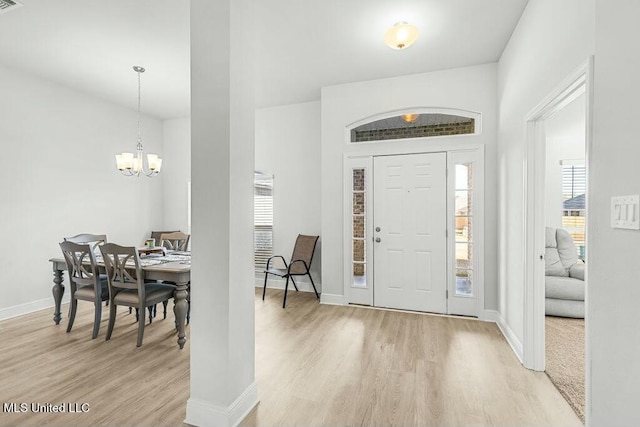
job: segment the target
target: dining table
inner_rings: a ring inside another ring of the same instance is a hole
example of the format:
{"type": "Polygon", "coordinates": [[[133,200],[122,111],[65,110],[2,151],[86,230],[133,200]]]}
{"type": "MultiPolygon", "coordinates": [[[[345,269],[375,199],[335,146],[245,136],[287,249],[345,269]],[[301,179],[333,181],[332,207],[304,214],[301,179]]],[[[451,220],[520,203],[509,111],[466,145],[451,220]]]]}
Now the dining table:
{"type": "MultiPolygon", "coordinates": [[[[168,251],[161,253],[144,254],[141,250],[140,265],[146,282],[155,280],[175,283],[174,300],[174,311],[178,336],[177,343],[182,350],[186,342],[185,328],[188,305],[191,263],[191,253],[184,251],[168,251]]],[[[52,292],[55,304],[53,321],[58,325],[62,319],[61,308],[62,299],[66,288],[63,283],[63,275],[67,267],[64,257],[55,257],[48,260],[52,263],[53,273],[53,284],[52,292]]],[[[96,255],[96,262],[101,271],[104,272],[104,264],[101,255],[96,255]]]]}

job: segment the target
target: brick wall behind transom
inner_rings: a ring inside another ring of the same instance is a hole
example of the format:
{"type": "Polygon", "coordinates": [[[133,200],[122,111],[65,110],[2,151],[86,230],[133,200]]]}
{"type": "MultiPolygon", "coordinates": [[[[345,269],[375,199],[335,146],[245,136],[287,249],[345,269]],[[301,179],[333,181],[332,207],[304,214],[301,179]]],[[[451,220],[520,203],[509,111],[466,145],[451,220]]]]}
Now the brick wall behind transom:
{"type": "Polygon", "coordinates": [[[474,118],[467,121],[456,123],[440,124],[423,126],[407,127],[388,129],[366,130],[360,131],[352,130],[352,142],[361,142],[400,139],[429,137],[455,135],[464,134],[473,134],[475,130],[474,118]]]}

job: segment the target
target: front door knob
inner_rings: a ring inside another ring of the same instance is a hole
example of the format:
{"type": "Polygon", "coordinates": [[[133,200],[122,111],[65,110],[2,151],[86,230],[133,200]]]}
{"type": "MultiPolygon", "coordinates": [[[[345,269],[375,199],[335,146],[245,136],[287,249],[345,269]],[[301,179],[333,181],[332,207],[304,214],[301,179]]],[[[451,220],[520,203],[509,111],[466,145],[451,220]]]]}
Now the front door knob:
{"type": "Polygon", "coordinates": [[[377,243],[381,242],[381,238],[380,237],[376,237],[378,238],[375,238],[375,242],[379,242],[377,243]]]}
{"type": "Polygon", "coordinates": [[[380,232],[381,230],[381,228],[380,227],[376,227],[375,230],[376,232],[380,232]]]}

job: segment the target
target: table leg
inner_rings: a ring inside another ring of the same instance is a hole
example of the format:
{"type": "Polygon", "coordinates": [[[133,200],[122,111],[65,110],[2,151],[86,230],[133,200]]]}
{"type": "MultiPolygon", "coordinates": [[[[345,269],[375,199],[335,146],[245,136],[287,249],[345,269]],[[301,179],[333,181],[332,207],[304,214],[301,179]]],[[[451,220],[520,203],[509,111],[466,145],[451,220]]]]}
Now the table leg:
{"type": "Polygon", "coordinates": [[[174,312],[177,324],[178,334],[178,345],[182,350],[186,342],[185,325],[188,306],[187,298],[188,294],[187,287],[187,283],[180,283],[176,285],[176,289],[174,292],[174,312]]]}
{"type": "Polygon", "coordinates": [[[55,309],[53,319],[57,326],[62,319],[61,312],[61,303],[64,293],[65,288],[63,284],[63,270],[59,270],[54,268],[53,272],[54,276],[53,283],[54,281],[54,285],[52,288],[52,292],[55,304],[55,309]]]}

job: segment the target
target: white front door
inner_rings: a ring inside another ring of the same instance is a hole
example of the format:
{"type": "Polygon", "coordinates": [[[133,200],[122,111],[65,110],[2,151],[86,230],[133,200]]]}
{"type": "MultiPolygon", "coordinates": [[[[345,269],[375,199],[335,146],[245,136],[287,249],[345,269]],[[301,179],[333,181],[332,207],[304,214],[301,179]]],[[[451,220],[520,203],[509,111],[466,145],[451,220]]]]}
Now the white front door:
{"type": "Polygon", "coordinates": [[[374,306],[439,313],[447,313],[447,247],[446,153],[418,154],[374,157],[374,215],[373,219],[374,277],[374,306]]]}

